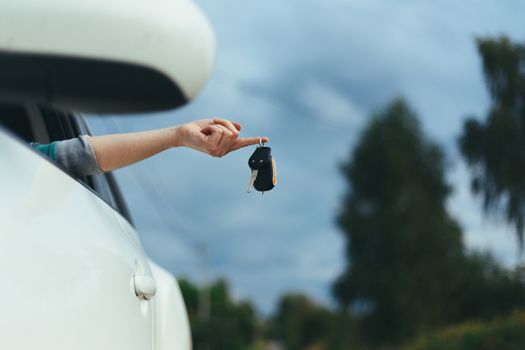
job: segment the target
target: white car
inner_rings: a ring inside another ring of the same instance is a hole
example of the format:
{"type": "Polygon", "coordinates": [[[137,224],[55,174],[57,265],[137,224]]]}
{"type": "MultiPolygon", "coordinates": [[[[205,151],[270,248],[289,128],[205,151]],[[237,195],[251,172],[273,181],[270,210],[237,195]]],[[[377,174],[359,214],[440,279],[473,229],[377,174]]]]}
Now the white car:
{"type": "Polygon", "coordinates": [[[178,107],[195,97],[204,84],[211,70],[214,50],[213,33],[205,17],[190,0],[90,0],[0,0],[0,273],[0,349],[191,349],[191,335],[183,299],[173,276],[152,262],[144,253],[117,185],[111,174],[75,178],[29,146],[30,141],[45,143],[90,133],[79,112],[114,113],[144,112],[178,107]]]}

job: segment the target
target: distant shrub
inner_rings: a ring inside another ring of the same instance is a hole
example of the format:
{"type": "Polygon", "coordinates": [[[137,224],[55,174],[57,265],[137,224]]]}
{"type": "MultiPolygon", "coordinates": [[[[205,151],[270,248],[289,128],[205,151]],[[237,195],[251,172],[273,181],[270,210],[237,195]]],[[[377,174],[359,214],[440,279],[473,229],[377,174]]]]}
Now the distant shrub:
{"type": "Polygon", "coordinates": [[[420,337],[415,341],[409,345],[403,348],[403,350],[521,350],[525,349],[525,310],[513,312],[511,315],[488,322],[469,322],[446,328],[420,337]]]}

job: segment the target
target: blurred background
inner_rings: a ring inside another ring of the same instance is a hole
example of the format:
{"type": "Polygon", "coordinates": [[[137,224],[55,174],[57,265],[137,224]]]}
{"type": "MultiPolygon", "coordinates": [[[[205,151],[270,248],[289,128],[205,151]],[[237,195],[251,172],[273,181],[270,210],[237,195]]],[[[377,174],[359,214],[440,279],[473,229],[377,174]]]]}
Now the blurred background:
{"type": "Polygon", "coordinates": [[[268,136],[277,165],[278,187],[263,195],[245,192],[250,172],[246,162],[255,148],[247,148],[218,159],[179,148],[116,172],[144,247],[151,258],[177,276],[188,307],[195,349],[525,349],[525,284],[522,253],[525,210],[525,38],[523,1],[447,0],[428,2],[409,0],[208,1],[200,0],[198,4],[208,16],[217,35],[218,51],[214,73],[202,95],[190,105],[173,112],[114,118],[88,116],[95,134],[136,131],[169,126],[201,118],[220,117],[241,122],[244,136],[268,136]]]}

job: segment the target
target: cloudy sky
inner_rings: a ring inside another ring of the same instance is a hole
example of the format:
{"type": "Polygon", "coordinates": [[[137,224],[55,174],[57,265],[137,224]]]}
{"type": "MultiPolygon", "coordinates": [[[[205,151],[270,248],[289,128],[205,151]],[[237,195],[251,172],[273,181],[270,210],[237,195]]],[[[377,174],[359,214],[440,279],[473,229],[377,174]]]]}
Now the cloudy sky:
{"type": "Polygon", "coordinates": [[[525,11],[525,3],[520,0],[495,1],[475,0],[418,1],[414,0],[304,0],[230,1],[200,0],[199,4],[209,17],[217,35],[218,51],[215,71],[203,93],[191,104],[177,111],[137,117],[90,117],[95,133],[134,131],[167,126],[204,117],[222,117],[240,121],[246,135],[269,135],[278,171],[278,186],[268,194],[245,193],[249,172],[247,161],[254,148],[245,149],[217,160],[185,149],[173,150],[116,173],[127,200],[146,251],[157,262],[178,276],[185,276],[198,282],[217,277],[227,277],[236,298],[251,298],[261,313],[271,313],[279,296],[286,291],[303,291],[322,303],[331,304],[330,285],[343,267],[342,249],[344,242],[333,221],[345,187],[338,171],[338,164],[345,160],[370,115],[387,104],[396,96],[404,96],[420,116],[426,133],[446,149],[450,163],[448,177],[456,189],[448,204],[450,212],[462,224],[468,248],[489,250],[509,267],[518,261],[513,231],[502,223],[482,217],[478,200],[470,195],[467,170],[458,155],[455,141],[460,132],[463,118],[468,115],[484,116],[488,102],[474,39],[479,36],[506,34],[515,40],[525,41],[522,15],[525,11]],[[202,246],[207,251],[208,259],[201,257],[202,246]]]}

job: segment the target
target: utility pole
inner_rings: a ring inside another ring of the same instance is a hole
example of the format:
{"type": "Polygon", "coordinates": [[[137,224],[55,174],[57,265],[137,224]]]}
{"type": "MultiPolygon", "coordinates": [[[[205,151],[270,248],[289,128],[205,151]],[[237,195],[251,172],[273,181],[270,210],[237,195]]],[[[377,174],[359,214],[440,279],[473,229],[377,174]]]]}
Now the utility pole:
{"type": "Polygon", "coordinates": [[[200,262],[201,274],[201,285],[199,289],[198,318],[203,322],[208,322],[210,317],[210,297],[209,292],[208,269],[209,268],[208,261],[208,255],[207,246],[204,242],[199,242],[197,246],[197,251],[200,262]]]}

